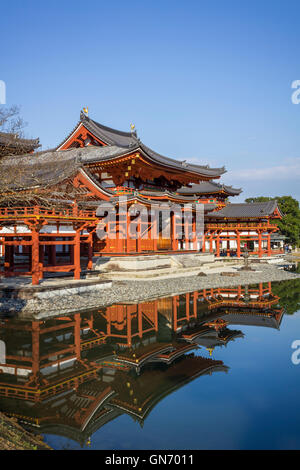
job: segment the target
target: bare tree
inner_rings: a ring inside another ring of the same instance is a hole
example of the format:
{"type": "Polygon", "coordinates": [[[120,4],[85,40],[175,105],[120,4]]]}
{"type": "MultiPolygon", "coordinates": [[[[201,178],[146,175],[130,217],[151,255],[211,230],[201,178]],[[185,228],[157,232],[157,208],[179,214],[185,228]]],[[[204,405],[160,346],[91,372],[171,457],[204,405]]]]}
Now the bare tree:
{"type": "Polygon", "coordinates": [[[24,138],[23,130],[26,124],[21,117],[19,108],[15,106],[7,109],[0,108],[0,207],[21,207],[38,205],[49,208],[62,208],[72,205],[75,201],[84,205],[90,201],[89,191],[78,190],[74,185],[73,181],[81,165],[80,161],[82,149],[73,149],[61,151],[52,150],[37,152],[33,152],[39,145],[39,140],[29,140],[24,138]]]}
{"type": "Polygon", "coordinates": [[[17,106],[12,106],[8,108],[4,107],[0,107],[0,160],[3,156],[30,153],[37,149],[40,145],[38,139],[25,139],[24,134],[24,129],[26,124],[20,115],[20,108],[17,106]]]}

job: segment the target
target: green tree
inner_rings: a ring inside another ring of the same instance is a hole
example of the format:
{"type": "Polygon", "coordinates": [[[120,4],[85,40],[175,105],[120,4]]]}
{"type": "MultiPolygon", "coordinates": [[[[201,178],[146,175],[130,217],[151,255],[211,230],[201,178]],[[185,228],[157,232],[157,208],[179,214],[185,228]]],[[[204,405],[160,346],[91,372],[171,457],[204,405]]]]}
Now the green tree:
{"type": "Polygon", "coordinates": [[[275,198],[268,197],[260,196],[262,197],[257,197],[249,198],[245,199],[245,202],[248,203],[262,202],[266,202],[270,201],[274,199],[277,199],[275,198]]]}
{"type": "Polygon", "coordinates": [[[281,233],[287,237],[287,241],[292,244],[299,246],[300,244],[300,213],[299,202],[295,199],[290,196],[283,196],[279,197],[262,197],[248,198],[244,201],[248,203],[259,202],[265,202],[277,199],[279,208],[283,214],[283,218],[280,220],[274,220],[277,224],[279,228],[281,233]]]}
{"type": "Polygon", "coordinates": [[[277,282],[272,284],[272,291],[274,295],[278,295],[280,299],[279,303],[284,309],[286,314],[292,315],[300,310],[300,279],[296,279],[292,280],[277,282]]]}

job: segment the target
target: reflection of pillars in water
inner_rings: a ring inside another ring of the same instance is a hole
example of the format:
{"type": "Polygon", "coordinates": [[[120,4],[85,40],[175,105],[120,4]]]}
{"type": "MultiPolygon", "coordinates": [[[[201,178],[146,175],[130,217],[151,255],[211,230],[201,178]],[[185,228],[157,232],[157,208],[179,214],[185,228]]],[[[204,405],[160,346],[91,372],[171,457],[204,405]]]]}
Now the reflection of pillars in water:
{"type": "Polygon", "coordinates": [[[140,304],[138,304],[138,324],[139,336],[141,339],[143,335],[142,320],[143,322],[142,313],[142,309],[140,304]]]}
{"type": "Polygon", "coordinates": [[[127,342],[129,347],[131,347],[132,343],[131,334],[131,315],[128,311],[127,313],[127,342]]]}
{"type": "Polygon", "coordinates": [[[90,318],[86,319],[87,324],[90,329],[93,330],[94,326],[94,315],[92,314],[91,313],[90,318]]]}
{"type": "Polygon", "coordinates": [[[39,322],[35,321],[36,322],[32,322],[32,372],[35,374],[39,372],[39,368],[40,346],[39,342],[40,336],[40,326],[39,322]]]}
{"type": "Polygon", "coordinates": [[[158,332],[158,302],[156,299],[154,302],[154,327],[156,332],[158,332]]]}
{"type": "Polygon", "coordinates": [[[190,317],[190,295],[188,292],[186,295],[186,317],[188,321],[190,317]]]}
{"type": "Polygon", "coordinates": [[[238,296],[238,301],[241,297],[242,293],[242,287],[240,286],[238,286],[237,292],[238,296]]]}
{"type": "Polygon", "coordinates": [[[107,331],[107,335],[110,336],[111,336],[111,315],[108,314],[108,311],[106,311],[106,315],[105,319],[106,317],[107,331]]]}
{"type": "Polygon", "coordinates": [[[6,364],[6,345],[4,341],[0,340],[0,364],[6,364]]]}
{"type": "Polygon", "coordinates": [[[248,285],[245,286],[244,295],[244,301],[246,304],[249,303],[250,299],[249,290],[248,285]]]}
{"type": "Polygon", "coordinates": [[[173,317],[174,327],[174,331],[178,330],[177,329],[177,297],[179,296],[175,296],[172,298],[173,308],[173,317]]]}
{"type": "Polygon", "coordinates": [[[74,315],[75,324],[74,327],[75,348],[75,352],[77,360],[79,360],[81,356],[80,334],[81,329],[80,331],[81,317],[79,313],[74,315]]]}
{"type": "Polygon", "coordinates": [[[193,298],[193,312],[195,319],[197,316],[197,305],[198,295],[198,291],[196,291],[195,293],[194,291],[193,298]]]}

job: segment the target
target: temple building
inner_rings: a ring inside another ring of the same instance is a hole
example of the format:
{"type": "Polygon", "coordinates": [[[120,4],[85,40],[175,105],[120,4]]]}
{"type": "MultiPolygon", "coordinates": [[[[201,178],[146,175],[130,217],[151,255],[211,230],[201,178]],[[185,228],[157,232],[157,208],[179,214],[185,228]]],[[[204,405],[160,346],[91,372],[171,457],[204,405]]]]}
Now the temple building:
{"type": "Polygon", "coordinates": [[[240,256],[246,246],[250,253],[259,257],[282,252],[282,248],[274,249],[271,243],[271,236],[278,230],[276,219],[283,217],[276,202],[253,204],[231,204],[228,198],[240,195],[241,190],[217,182],[225,172],[225,168],[211,168],[206,165],[198,165],[162,156],[145,145],[138,137],[132,126],[131,132],[123,132],[101,125],[82,112],[79,121],[67,137],[53,150],[30,154],[38,145],[38,141],[27,141],[29,154],[8,156],[1,161],[2,170],[6,176],[0,184],[0,192],[7,202],[0,205],[0,255],[5,258],[1,274],[7,277],[24,274],[31,275],[33,284],[37,284],[46,272],[72,272],[77,280],[84,269],[92,270],[95,257],[132,256],[187,253],[210,253],[216,256],[240,256]],[[203,229],[198,229],[197,216],[202,210],[204,215],[203,229]],[[106,237],[99,238],[99,228],[106,237]]]}

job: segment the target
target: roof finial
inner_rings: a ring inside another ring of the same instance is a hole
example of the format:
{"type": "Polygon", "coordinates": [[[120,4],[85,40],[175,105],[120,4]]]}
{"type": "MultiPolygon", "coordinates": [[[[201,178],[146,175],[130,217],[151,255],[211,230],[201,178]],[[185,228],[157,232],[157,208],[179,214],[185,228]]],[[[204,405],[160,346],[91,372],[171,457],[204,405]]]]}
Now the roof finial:
{"type": "Polygon", "coordinates": [[[87,117],[88,115],[88,107],[84,107],[83,110],[84,113],[87,117]]]}
{"type": "Polygon", "coordinates": [[[132,135],[135,131],[135,126],[132,122],[130,125],[132,135]]]}

